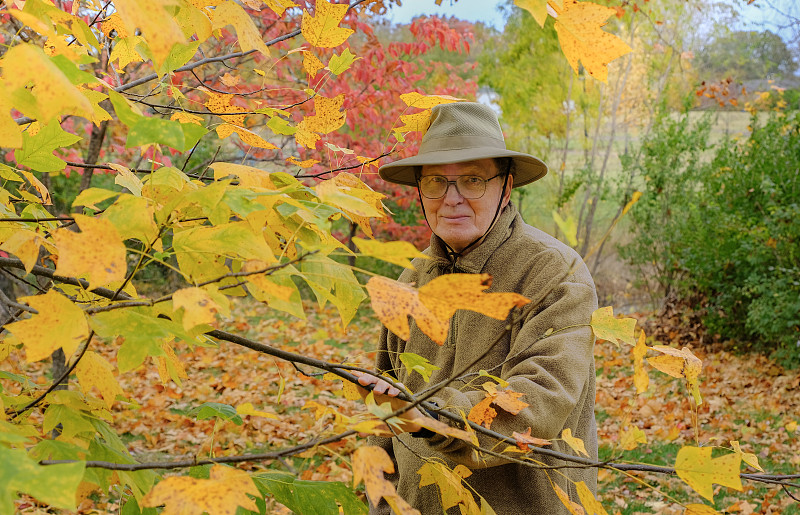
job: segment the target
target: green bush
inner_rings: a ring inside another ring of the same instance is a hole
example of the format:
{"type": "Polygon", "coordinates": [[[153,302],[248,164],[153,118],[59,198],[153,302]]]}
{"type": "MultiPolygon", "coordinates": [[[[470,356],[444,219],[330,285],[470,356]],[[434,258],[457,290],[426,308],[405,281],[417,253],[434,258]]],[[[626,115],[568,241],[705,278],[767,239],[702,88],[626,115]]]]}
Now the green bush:
{"type": "Polygon", "coordinates": [[[785,362],[800,365],[800,188],[800,115],[796,112],[771,115],[763,125],[754,117],[751,121],[752,132],[749,137],[723,139],[708,151],[708,120],[692,123],[688,113],[678,117],[662,117],[650,137],[643,143],[638,161],[627,163],[645,178],[643,197],[630,215],[635,238],[620,251],[635,266],[654,272],[664,292],[676,294],[682,300],[705,298],[705,306],[697,306],[704,314],[704,322],[711,331],[757,349],[773,351],[785,362]]]}

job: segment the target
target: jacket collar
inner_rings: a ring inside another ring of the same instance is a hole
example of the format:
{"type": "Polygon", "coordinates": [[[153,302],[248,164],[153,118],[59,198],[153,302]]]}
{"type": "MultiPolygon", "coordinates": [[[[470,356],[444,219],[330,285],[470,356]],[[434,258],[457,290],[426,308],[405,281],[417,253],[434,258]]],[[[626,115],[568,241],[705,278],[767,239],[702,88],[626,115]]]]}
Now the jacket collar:
{"type": "Polygon", "coordinates": [[[458,258],[453,263],[448,255],[447,249],[443,241],[437,235],[432,235],[430,246],[427,252],[431,259],[425,261],[427,274],[438,275],[446,273],[481,273],[487,261],[504,242],[510,237],[513,223],[518,215],[517,209],[510,201],[497,219],[494,225],[481,243],[466,255],[458,258]]]}

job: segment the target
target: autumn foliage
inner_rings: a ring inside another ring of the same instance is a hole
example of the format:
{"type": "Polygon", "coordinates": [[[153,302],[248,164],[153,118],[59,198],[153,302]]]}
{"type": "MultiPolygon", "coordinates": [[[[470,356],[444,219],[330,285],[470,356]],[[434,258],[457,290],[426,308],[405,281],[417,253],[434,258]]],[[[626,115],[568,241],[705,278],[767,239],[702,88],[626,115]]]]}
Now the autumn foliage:
{"type": "MultiPolygon", "coordinates": [[[[298,513],[366,513],[363,494],[373,503],[385,498],[397,513],[416,513],[385,478],[394,465],[378,448],[361,445],[359,434],[390,435],[400,422],[391,406],[369,402],[357,412],[344,400],[357,398],[352,371],[370,372],[369,356],[331,352],[330,333],[347,329],[368,301],[381,322],[403,338],[408,334],[408,316],[436,342],[443,342],[455,310],[472,310],[500,320],[526,316],[530,301],[515,293],[491,291],[490,276],[448,275],[418,289],[378,275],[367,280],[345,261],[361,255],[407,267],[428,235],[417,217],[410,232],[394,220],[389,209],[408,210],[415,194],[378,185],[374,173],[382,157],[413,154],[434,105],[474,97],[477,86],[423,59],[434,46],[452,52],[469,51],[472,36],[468,26],[453,27],[436,18],[418,20],[410,27],[411,41],[382,44],[370,21],[387,7],[381,0],[359,0],[349,5],[320,0],[147,0],[77,1],[4,1],[4,52],[0,61],[0,144],[6,153],[0,167],[0,268],[26,292],[14,300],[3,293],[4,324],[0,342],[0,513],[36,503],[73,511],[90,495],[116,495],[125,514],[160,507],[163,513],[232,514],[240,510],[263,513],[281,504],[298,513]],[[287,320],[274,334],[324,314],[327,320],[295,347],[271,343],[269,328],[254,329],[237,314],[255,305],[287,320]],[[168,409],[167,399],[181,397],[197,372],[214,368],[214,385],[192,385],[216,400],[177,413],[168,409]],[[147,444],[168,438],[174,427],[199,431],[212,440],[162,456],[148,451],[147,444]],[[243,385],[232,369],[247,359],[274,366],[280,379],[243,385]],[[295,458],[339,464],[338,481],[317,481],[287,462],[295,458]],[[141,411],[154,414],[170,431],[125,442],[141,411]],[[240,443],[219,449],[213,440],[221,426],[244,426],[240,443]],[[169,283],[145,294],[147,277],[168,270],[169,283]],[[69,176],[81,183],[72,197],[59,190],[69,176]],[[317,429],[297,437],[296,426],[310,422],[317,429]],[[317,387],[330,399],[317,398],[302,385],[317,387]],[[265,444],[265,452],[250,452],[253,440],[265,444]],[[231,346],[248,353],[231,358],[231,346]]],[[[606,81],[608,62],[631,50],[601,26],[616,11],[586,1],[519,1],[542,25],[551,14],[569,65],[606,81]]],[[[596,336],[632,354],[636,395],[647,393],[649,366],[686,384],[694,411],[701,403],[702,361],[690,350],[648,344],[631,319],[616,319],[611,308],[598,309],[590,324],[596,336]]],[[[477,432],[498,440],[494,451],[534,465],[550,443],[527,430],[499,436],[490,430],[498,409],[514,415],[528,404],[504,380],[482,372],[491,379],[484,384],[485,400],[466,415],[446,412],[422,425],[478,446],[477,432]]],[[[692,490],[713,504],[716,485],[742,490],[741,480],[787,483],[789,476],[741,474],[741,463],[759,466],[737,445],[717,456],[697,442],[680,448],[672,467],[649,467],[651,472],[677,475],[692,490]]],[[[457,506],[465,513],[492,513],[461,481],[472,472],[433,461],[419,471],[421,487],[440,488],[443,509],[457,506]]],[[[558,456],[574,465],[630,474],[637,465],[589,461],[582,442],[567,429],[559,436],[575,452],[558,456]]],[[[607,513],[601,500],[579,483],[580,506],[557,491],[571,513],[607,513]]],[[[432,365],[422,356],[408,354],[402,363],[428,379],[432,365]]],[[[619,441],[630,450],[646,443],[644,434],[627,425],[619,441]]],[[[694,504],[693,513],[716,513],[709,505],[694,504]]],[[[404,399],[435,409],[407,391],[404,399]]]]}

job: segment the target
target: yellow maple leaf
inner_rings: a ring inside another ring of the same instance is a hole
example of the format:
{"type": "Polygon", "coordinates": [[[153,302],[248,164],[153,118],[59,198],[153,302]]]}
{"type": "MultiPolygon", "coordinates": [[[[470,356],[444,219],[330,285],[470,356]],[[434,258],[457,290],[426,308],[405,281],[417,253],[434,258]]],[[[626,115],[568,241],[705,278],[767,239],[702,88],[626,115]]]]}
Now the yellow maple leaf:
{"type": "Polygon", "coordinates": [[[19,298],[19,301],[26,303],[39,312],[34,314],[30,318],[6,325],[5,328],[22,342],[25,347],[27,362],[34,362],[47,358],[57,349],[61,348],[68,357],[77,349],[78,345],[89,336],[89,327],[84,314],[82,310],[64,296],[50,289],[46,294],[19,298]]]}
{"type": "Polygon", "coordinates": [[[268,142],[259,135],[244,128],[227,123],[223,123],[216,128],[217,135],[222,139],[228,138],[231,134],[236,133],[242,141],[246,144],[254,147],[272,150],[278,148],[273,144],[268,142]]]}
{"type": "Polygon", "coordinates": [[[741,479],[739,475],[741,460],[741,456],[736,453],[728,454],[712,459],[712,447],[706,447],[701,448],[686,446],[679,449],[674,468],[678,476],[703,497],[713,502],[713,484],[718,484],[742,491],[741,479]]]}
{"type": "Polygon", "coordinates": [[[37,262],[41,245],[45,244],[45,240],[38,232],[23,229],[16,230],[0,245],[0,249],[13,254],[21,260],[25,268],[26,272],[30,273],[33,267],[37,262]]]}
{"type": "MultiPolygon", "coordinates": [[[[440,489],[442,509],[446,511],[453,507],[458,506],[461,513],[477,514],[482,513],[470,489],[462,481],[462,476],[452,470],[445,464],[429,461],[422,466],[417,472],[420,476],[420,487],[431,485],[435,485],[440,489]]],[[[469,469],[465,470],[471,473],[469,469]]]]}
{"type": "Polygon", "coordinates": [[[5,90],[1,81],[0,84],[0,147],[7,148],[18,148],[22,147],[22,127],[17,124],[10,113],[12,107],[11,100],[11,94],[5,90]]]}
{"type": "Polygon", "coordinates": [[[341,110],[345,99],[345,94],[340,94],[330,99],[320,95],[316,96],[314,101],[315,111],[315,115],[305,117],[302,122],[307,130],[324,135],[339,129],[345,124],[346,112],[341,110]]]}
{"type": "Polygon", "coordinates": [[[568,494],[557,484],[551,481],[551,485],[553,488],[557,496],[572,515],[586,515],[581,505],[575,502],[570,499],[568,494]]]}
{"type": "Polygon", "coordinates": [[[426,95],[416,92],[412,92],[399,95],[401,99],[408,107],[412,107],[422,109],[429,109],[437,105],[457,102],[465,99],[444,95],[426,95]]]}
{"type": "Polygon", "coordinates": [[[632,51],[629,45],[613,34],[606,32],[602,29],[608,18],[616,13],[615,9],[588,2],[582,2],[575,0],[565,0],[562,9],[554,8],[557,14],[555,27],[562,50],[574,72],[578,74],[578,62],[580,61],[591,76],[603,82],[607,82],[608,70],[607,65],[615,59],[632,51]]]}
{"type": "Polygon", "coordinates": [[[309,168],[315,164],[319,163],[320,161],[315,159],[299,160],[296,156],[291,156],[288,158],[286,158],[286,161],[302,168],[309,168]]]}
{"type": "Polygon", "coordinates": [[[91,287],[102,286],[112,282],[124,280],[127,271],[126,254],[126,248],[117,230],[111,222],[105,219],[101,219],[75,214],[74,218],[81,230],[80,234],[65,228],[56,230],[53,235],[54,242],[58,250],[58,259],[56,267],[56,274],[66,276],[80,277],[86,275],[91,287]]]}
{"type": "Polygon", "coordinates": [[[183,327],[188,330],[198,325],[205,324],[211,324],[215,321],[217,312],[219,312],[219,307],[206,290],[196,287],[192,287],[179,290],[173,293],[173,306],[176,311],[181,308],[184,308],[183,321],[183,327]]]}
{"type": "Polygon", "coordinates": [[[405,268],[413,268],[412,264],[410,260],[417,257],[428,259],[426,255],[422,253],[410,242],[402,241],[383,242],[375,240],[367,240],[357,237],[351,238],[362,254],[366,256],[374,257],[383,261],[399,265],[405,268]]]}
{"type": "Polygon", "coordinates": [[[528,11],[533,17],[536,22],[543,28],[547,17],[547,0],[514,0],[514,4],[519,7],[528,11]]]}
{"type": "Polygon", "coordinates": [[[411,286],[382,277],[374,277],[369,280],[366,286],[371,298],[373,308],[381,321],[387,328],[404,340],[410,338],[410,329],[407,316],[411,315],[415,319],[419,329],[439,345],[444,343],[449,325],[449,320],[456,310],[461,309],[479,312],[496,319],[504,320],[512,308],[523,306],[531,301],[516,293],[488,293],[484,291],[491,286],[491,277],[487,274],[448,274],[437,278],[417,290],[411,286]]]}
{"type": "Polygon", "coordinates": [[[590,456],[586,450],[585,445],[582,439],[573,436],[570,428],[565,428],[562,432],[561,439],[571,447],[576,453],[581,454],[587,457],[590,456]]]}
{"type": "Polygon", "coordinates": [[[206,89],[205,92],[209,97],[204,104],[207,109],[213,113],[220,114],[225,123],[244,127],[245,115],[235,113],[240,113],[245,110],[241,107],[230,104],[235,95],[231,94],[214,92],[206,89]]]}
{"type": "Polygon", "coordinates": [[[659,352],[665,355],[647,359],[648,363],[655,368],[673,377],[686,379],[695,401],[698,406],[702,404],[702,399],[699,390],[699,378],[702,368],[702,361],[693,354],[690,349],[684,347],[680,350],[670,347],[661,345],[657,345],[650,348],[659,352]]]}
{"type": "MultiPolygon", "coordinates": [[[[334,179],[330,179],[318,183],[315,189],[317,195],[322,202],[338,207],[344,211],[360,217],[374,217],[379,218],[383,217],[383,212],[377,209],[369,200],[368,193],[363,190],[342,186],[341,182],[334,179]]],[[[383,198],[383,195],[370,190],[370,192],[383,198]]]]}
{"type": "Polygon", "coordinates": [[[174,3],[173,0],[116,0],[114,5],[128,34],[134,34],[136,28],[140,29],[141,33],[152,53],[155,66],[157,70],[166,59],[175,44],[186,44],[186,38],[176,20],[169,12],[167,8],[174,3]]]}
{"type": "Polygon", "coordinates": [[[36,103],[26,114],[46,122],[60,115],[71,114],[91,119],[93,112],[92,104],[69,79],[45,54],[42,50],[31,44],[23,43],[14,46],[6,52],[0,64],[3,70],[2,78],[3,96],[16,94],[33,83],[32,93],[36,103]]]}
{"type": "Polygon", "coordinates": [[[80,360],[75,370],[82,392],[86,395],[93,387],[97,387],[107,407],[111,409],[118,395],[124,396],[124,393],[113,373],[113,366],[102,356],[92,351],[87,351],[80,360]]]}
{"type": "Polygon", "coordinates": [[[346,4],[333,4],[325,0],[317,0],[315,13],[313,17],[309,12],[304,10],[301,25],[301,30],[304,37],[310,44],[316,47],[327,48],[335,47],[344,43],[355,30],[338,27],[350,7],[346,4]]]}
{"type": "Polygon", "coordinates": [[[119,13],[113,13],[102,21],[100,29],[107,37],[111,38],[112,32],[116,31],[116,38],[126,38],[130,36],[130,34],[126,29],[125,24],[120,17],[119,13]]]}
{"type": "Polygon", "coordinates": [[[622,429],[620,433],[618,447],[624,450],[632,450],[639,446],[637,444],[647,444],[647,440],[646,435],[642,429],[632,425],[630,425],[622,429]]]}
{"type": "Polygon", "coordinates": [[[170,378],[179,386],[183,385],[181,379],[187,379],[188,376],[182,363],[171,346],[167,341],[160,345],[165,355],[157,356],[156,362],[159,375],[162,384],[165,385],[170,378]]]}
{"type": "Polygon", "coordinates": [[[618,345],[620,342],[634,345],[636,341],[634,335],[634,329],[636,324],[636,320],[632,318],[626,318],[618,319],[614,317],[612,307],[608,306],[597,309],[592,315],[591,320],[591,327],[595,336],[599,339],[607,340],[618,345]]]}
{"type": "Polygon", "coordinates": [[[739,454],[742,460],[748,465],[762,472],[764,472],[763,468],[759,465],[758,457],[753,453],[746,453],[742,451],[740,445],[738,441],[729,441],[735,453],[739,454]]]}
{"type": "Polygon", "coordinates": [[[255,50],[266,56],[270,55],[269,49],[264,42],[258,29],[250,16],[243,8],[233,1],[226,1],[216,6],[213,15],[213,29],[215,30],[223,27],[227,25],[232,25],[236,32],[241,50],[244,52],[255,50]]]}
{"type": "Polygon", "coordinates": [[[374,446],[362,446],[355,450],[352,456],[353,481],[354,487],[358,485],[363,481],[365,486],[367,496],[373,505],[377,506],[383,498],[396,513],[404,515],[419,515],[420,512],[414,509],[403,499],[397,493],[393,484],[384,478],[384,473],[394,473],[395,469],[392,460],[382,448],[374,446]]]}
{"type": "Polygon", "coordinates": [[[430,124],[431,110],[426,110],[419,113],[408,115],[401,115],[400,119],[403,124],[403,126],[396,128],[395,131],[402,132],[426,132],[430,124]]]}
{"type": "Polygon", "coordinates": [[[169,119],[178,121],[181,123],[189,123],[199,125],[203,125],[203,117],[199,116],[189,113],[181,111],[174,112],[169,119]]]}
{"type": "Polygon", "coordinates": [[[575,483],[579,499],[585,510],[587,515],[607,515],[606,511],[589,488],[583,481],[575,483]]]}
{"type": "Polygon", "coordinates": [[[649,385],[649,377],[644,367],[644,357],[647,351],[647,347],[645,343],[646,337],[645,332],[642,331],[636,345],[633,347],[634,371],[634,385],[638,394],[646,392],[649,385]]]}
{"type": "Polygon", "coordinates": [[[258,410],[254,408],[253,403],[247,402],[242,404],[241,404],[236,407],[236,413],[240,415],[244,415],[253,416],[264,418],[273,419],[277,420],[279,418],[274,414],[258,410]]]}
{"type": "Polygon", "coordinates": [[[165,515],[200,515],[205,512],[211,515],[235,515],[239,506],[247,510],[258,511],[257,505],[247,494],[260,498],[258,488],[247,473],[234,468],[215,464],[211,469],[209,479],[198,479],[190,477],[169,477],[156,484],[153,488],[142,500],[141,507],[155,507],[163,504],[165,507],[161,513],[165,515]]]}
{"type": "Polygon", "coordinates": [[[709,506],[702,504],[693,503],[685,505],[685,510],[683,515],[720,515],[720,512],[709,506]]]}
{"type": "Polygon", "coordinates": [[[263,0],[265,4],[279,16],[282,16],[286,9],[298,6],[291,0],[263,0]]]}
{"type": "Polygon", "coordinates": [[[110,62],[117,61],[119,69],[123,69],[129,64],[135,62],[143,62],[143,59],[135,47],[144,42],[143,37],[134,35],[129,37],[120,38],[116,38],[112,51],[109,57],[110,62]]]}
{"type": "Polygon", "coordinates": [[[303,51],[303,66],[307,73],[311,78],[315,77],[318,72],[325,67],[323,63],[316,57],[313,52],[309,51],[303,51]]]}

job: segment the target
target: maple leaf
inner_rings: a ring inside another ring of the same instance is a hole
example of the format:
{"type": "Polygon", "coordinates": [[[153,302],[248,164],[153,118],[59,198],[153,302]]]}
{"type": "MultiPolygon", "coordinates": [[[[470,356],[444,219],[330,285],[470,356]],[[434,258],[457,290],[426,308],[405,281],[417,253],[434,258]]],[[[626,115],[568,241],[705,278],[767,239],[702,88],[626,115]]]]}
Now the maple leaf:
{"type": "Polygon", "coordinates": [[[175,311],[183,307],[184,310],[182,322],[185,329],[190,329],[198,325],[205,324],[212,324],[216,319],[216,313],[220,311],[220,307],[214,300],[208,292],[201,288],[193,287],[179,290],[173,293],[173,304],[175,311]]]}
{"type": "Polygon", "coordinates": [[[382,448],[374,446],[362,446],[355,450],[352,455],[353,485],[358,486],[363,480],[367,495],[373,505],[377,506],[383,497],[395,513],[402,515],[420,515],[419,511],[414,509],[403,499],[397,493],[393,484],[384,478],[384,473],[394,473],[395,469],[393,462],[386,452],[382,448]]]}
{"type": "Polygon", "coordinates": [[[215,30],[223,27],[227,25],[232,25],[235,29],[242,52],[247,52],[251,50],[256,50],[265,56],[269,56],[270,52],[263,40],[260,33],[253,20],[242,7],[232,1],[226,1],[216,6],[213,15],[213,23],[212,28],[215,30]]]}
{"type": "Polygon", "coordinates": [[[165,385],[170,379],[175,382],[178,386],[182,385],[182,379],[187,379],[188,376],[182,363],[177,356],[171,345],[167,341],[161,344],[163,355],[156,356],[156,360],[157,368],[162,385],[165,385]]]}
{"type": "Polygon", "coordinates": [[[39,361],[48,357],[56,350],[62,348],[66,355],[70,356],[89,335],[89,327],[83,311],[67,298],[53,290],[49,290],[46,294],[19,298],[20,302],[25,302],[39,312],[27,319],[8,324],[4,327],[22,342],[26,350],[26,361],[31,362],[39,361]]]}
{"type": "Polygon", "coordinates": [[[102,286],[112,282],[124,280],[127,271],[126,254],[126,249],[118,232],[111,222],[105,219],[101,219],[75,214],[74,218],[82,232],[77,233],[68,229],[61,229],[54,232],[53,239],[58,251],[58,261],[56,267],[56,273],[60,275],[78,277],[86,275],[92,287],[102,286]]]}
{"type": "Polygon", "coordinates": [[[634,335],[634,329],[636,324],[636,320],[632,318],[626,318],[618,319],[613,316],[613,308],[609,306],[600,308],[593,312],[591,319],[591,327],[594,334],[597,338],[609,341],[618,345],[620,342],[634,345],[636,341],[634,335]]]}
{"type": "Polygon", "coordinates": [[[712,447],[706,447],[701,448],[685,446],[680,449],[676,458],[675,469],[678,476],[703,497],[713,502],[713,489],[712,484],[718,484],[742,491],[741,479],[739,475],[741,457],[738,453],[729,454],[716,458],[712,458],[712,447]]]}
{"type": "Polygon", "coordinates": [[[577,492],[580,500],[585,510],[587,515],[607,515],[607,511],[603,507],[589,488],[583,481],[575,483],[577,492]]]}
{"type": "Polygon", "coordinates": [[[408,115],[401,115],[400,120],[404,125],[393,130],[400,132],[426,132],[430,124],[431,110],[426,110],[419,113],[408,115]]]}
{"type": "Polygon", "coordinates": [[[614,9],[589,2],[580,2],[576,0],[565,0],[562,9],[554,8],[558,15],[556,19],[555,27],[562,50],[574,72],[578,74],[578,62],[580,61],[591,76],[602,82],[607,82],[608,70],[607,65],[613,60],[632,51],[628,45],[616,36],[602,30],[606,20],[616,12],[614,9]]]}
{"type": "Polygon", "coordinates": [[[661,345],[657,345],[650,348],[666,355],[648,358],[648,363],[655,368],[673,377],[686,379],[695,401],[698,406],[703,403],[699,390],[699,378],[702,368],[702,361],[693,354],[689,348],[683,347],[680,351],[671,347],[661,345]]]}
{"type": "Polygon", "coordinates": [[[429,109],[437,105],[457,102],[465,99],[444,95],[426,95],[416,92],[412,92],[399,95],[401,99],[408,107],[412,107],[422,109],[429,109]]]}
{"type": "Polygon", "coordinates": [[[528,427],[525,433],[512,432],[512,436],[516,441],[517,446],[524,451],[528,451],[531,445],[539,446],[552,445],[549,440],[539,438],[531,436],[532,427],[528,427]]]}
{"type": "Polygon", "coordinates": [[[76,367],[75,372],[82,390],[85,395],[94,387],[96,386],[109,410],[113,405],[118,394],[124,397],[124,393],[113,373],[113,366],[102,356],[92,351],[86,351],[76,367]]]}
{"type": "Polygon", "coordinates": [[[685,506],[685,510],[683,515],[720,515],[720,512],[707,505],[692,503],[685,506]]]}
{"type": "Polygon", "coordinates": [[[585,512],[580,504],[576,503],[569,498],[569,496],[558,484],[551,482],[551,486],[552,486],[557,496],[572,515],[585,515],[585,512]]]}
{"type": "Polygon", "coordinates": [[[571,447],[574,451],[580,455],[589,456],[588,452],[586,450],[585,445],[582,439],[573,436],[570,428],[565,428],[562,432],[561,439],[571,447]]]}
{"type": "Polygon", "coordinates": [[[336,130],[343,126],[345,122],[346,112],[341,110],[345,99],[344,93],[332,98],[327,98],[320,95],[316,96],[314,101],[315,115],[305,117],[301,123],[307,130],[322,134],[327,134],[336,130]]]}
{"type": "Polygon", "coordinates": [[[363,255],[372,257],[407,268],[413,269],[410,259],[418,258],[429,259],[426,255],[422,253],[411,243],[404,241],[399,241],[383,242],[376,240],[367,240],[353,236],[353,241],[363,255]]]}
{"type": "Polygon", "coordinates": [[[647,347],[645,343],[646,338],[644,330],[642,331],[638,340],[633,349],[634,369],[634,385],[638,394],[646,392],[649,385],[649,377],[646,370],[644,368],[644,357],[647,351],[647,347]]]}
{"type": "Polygon", "coordinates": [[[356,60],[360,59],[351,53],[349,49],[345,49],[341,54],[334,54],[329,61],[328,68],[333,74],[338,76],[351,67],[356,60]]]}
{"type": "Polygon", "coordinates": [[[4,446],[0,446],[0,513],[14,513],[19,511],[19,507],[15,508],[14,501],[17,492],[24,492],[51,506],[72,511],[76,510],[75,493],[83,477],[86,463],[82,462],[44,466],[40,465],[30,457],[24,449],[10,449],[4,446]]]}
{"type": "Polygon", "coordinates": [[[638,447],[638,444],[647,444],[647,439],[644,431],[635,426],[629,425],[620,432],[618,447],[624,450],[632,450],[638,447]]]}
{"type": "Polygon", "coordinates": [[[407,318],[410,314],[416,321],[418,327],[436,343],[442,345],[446,338],[450,317],[459,309],[475,311],[499,320],[504,320],[513,307],[520,307],[531,302],[517,293],[486,293],[485,290],[491,286],[491,277],[487,274],[447,274],[433,280],[417,290],[409,285],[381,277],[374,277],[369,280],[366,286],[372,300],[372,306],[382,323],[390,330],[405,341],[411,336],[407,318]]]}
{"type": "Polygon", "coordinates": [[[55,150],[71,145],[83,139],[83,138],[65,131],[61,128],[60,124],[54,121],[41,128],[35,135],[31,136],[27,133],[23,133],[23,144],[20,150],[15,151],[15,158],[18,165],[25,166],[41,172],[53,172],[62,170],[66,167],[66,162],[52,154],[55,150]]]}
{"type": "Polygon", "coordinates": [[[169,14],[168,7],[174,2],[170,0],[116,0],[114,5],[127,34],[134,34],[136,28],[140,29],[153,56],[153,60],[157,69],[167,59],[175,44],[186,44],[186,38],[174,17],[169,14]]]}
{"type": "Polygon", "coordinates": [[[492,422],[497,415],[497,411],[493,408],[491,406],[493,400],[491,396],[487,396],[472,407],[468,415],[468,420],[487,428],[490,428],[492,422]]]}
{"type": "Polygon", "coordinates": [[[7,237],[4,242],[0,245],[0,249],[10,253],[18,257],[22,261],[27,274],[31,271],[38,259],[41,245],[52,247],[38,232],[27,230],[17,230],[7,237]]]}
{"type": "Polygon", "coordinates": [[[31,173],[27,171],[23,170],[18,170],[21,175],[34,187],[40,195],[42,204],[47,205],[52,204],[51,196],[48,190],[42,182],[31,173]]]}
{"type": "Polygon", "coordinates": [[[409,374],[415,371],[421,375],[425,382],[430,382],[431,373],[442,368],[432,364],[425,358],[416,354],[404,352],[399,355],[400,360],[406,368],[409,374]]]}
{"type": "Polygon", "coordinates": [[[114,44],[112,51],[109,57],[109,62],[117,61],[120,69],[124,69],[129,64],[135,62],[142,62],[143,58],[137,49],[138,45],[145,43],[144,38],[140,36],[132,36],[128,37],[116,38],[114,44]]]}
{"type": "Polygon", "coordinates": [[[742,451],[740,445],[738,441],[729,441],[735,453],[737,453],[745,463],[751,467],[760,471],[760,472],[764,472],[764,470],[759,463],[758,458],[755,454],[751,453],[746,453],[742,451]]]}
{"type": "Polygon", "coordinates": [[[218,465],[211,467],[209,479],[198,479],[190,477],[168,477],[157,484],[141,501],[142,507],[155,507],[163,504],[165,507],[161,513],[165,515],[200,515],[205,512],[211,515],[235,515],[239,506],[247,510],[258,511],[257,505],[247,494],[260,498],[259,490],[247,473],[234,468],[218,465]]]}
{"type": "Polygon", "coordinates": [[[514,0],[514,5],[526,10],[531,14],[536,22],[543,28],[548,14],[547,11],[547,6],[548,0],[514,0]]]}
{"type": "Polygon", "coordinates": [[[291,0],[263,0],[265,4],[279,16],[282,16],[286,9],[298,6],[291,0]]]}
{"type": "Polygon", "coordinates": [[[350,7],[346,4],[334,4],[324,0],[316,0],[316,6],[315,15],[313,16],[304,10],[301,25],[301,30],[304,37],[310,44],[316,47],[327,48],[335,47],[344,43],[354,31],[350,29],[338,27],[350,7]]]}
{"type": "MultiPolygon", "coordinates": [[[[420,476],[419,487],[435,485],[440,489],[442,509],[446,511],[453,507],[458,506],[461,513],[476,514],[485,513],[477,504],[471,490],[462,481],[463,476],[455,471],[450,469],[444,464],[431,461],[424,464],[417,472],[420,476]]],[[[489,506],[481,499],[485,509],[489,506]]]]}
{"type": "Polygon", "coordinates": [[[309,51],[303,51],[303,66],[306,71],[311,78],[315,77],[318,72],[325,67],[323,63],[316,57],[313,52],[309,51]]]}

